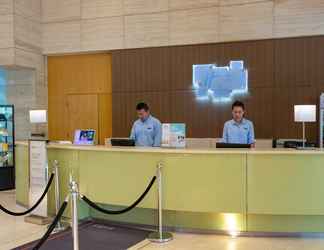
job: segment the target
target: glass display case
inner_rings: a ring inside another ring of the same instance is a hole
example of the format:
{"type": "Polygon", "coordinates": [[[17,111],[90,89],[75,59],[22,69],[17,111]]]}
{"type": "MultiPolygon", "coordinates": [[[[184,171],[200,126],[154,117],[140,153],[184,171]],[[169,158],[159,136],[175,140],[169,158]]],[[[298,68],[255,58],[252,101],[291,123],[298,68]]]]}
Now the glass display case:
{"type": "Polygon", "coordinates": [[[14,156],[15,151],[14,144],[15,140],[14,129],[14,105],[0,105],[0,190],[7,190],[15,188],[15,172],[14,168],[15,164],[15,154],[14,156]]]}

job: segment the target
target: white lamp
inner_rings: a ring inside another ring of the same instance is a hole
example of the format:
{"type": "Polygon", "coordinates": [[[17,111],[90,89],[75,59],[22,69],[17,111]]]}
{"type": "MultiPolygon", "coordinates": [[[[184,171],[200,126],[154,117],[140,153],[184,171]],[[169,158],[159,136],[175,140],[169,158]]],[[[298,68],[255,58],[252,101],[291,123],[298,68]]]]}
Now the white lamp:
{"type": "Polygon", "coordinates": [[[30,122],[33,123],[46,123],[47,121],[47,111],[45,110],[30,110],[29,112],[30,122]]]}
{"type": "Polygon", "coordinates": [[[305,148],[305,140],[306,142],[305,135],[305,122],[316,122],[316,105],[295,105],[294,108],[294,118],[295,122],[302,122],[303,124],[303,148],[305,148]]]}
{"type": "MultiPolygon", "coordinates": [[[[30,123],[38,125],[37,124],[47,123],[47,111],[45,110],[31,110],[30,109],[29,114],[30,123]]],[[[31,136],[45,137],[45,134],[43,133],[32,133],[31,136]]]]}

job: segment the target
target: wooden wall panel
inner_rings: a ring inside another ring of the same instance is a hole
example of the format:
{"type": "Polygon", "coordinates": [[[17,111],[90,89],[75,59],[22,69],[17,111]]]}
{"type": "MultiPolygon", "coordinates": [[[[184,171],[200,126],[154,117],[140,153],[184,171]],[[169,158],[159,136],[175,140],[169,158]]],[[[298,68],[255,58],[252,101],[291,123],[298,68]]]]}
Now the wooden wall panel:
{"type": "MultiPolygon", "coordinates": [[[[90,129],[88,128],[94,129],[98,132],[99,130],[99,119],[98,96],[95,94],[68,94],[67,99],[69,131],[69,138],[73,138],[75,129],[80,129],[90,129]]],[[[96,142],[98,142],[98,135],[97,133],[96,142]]]]}
{"type": "Polygon", "coordinates": [[[112,101],[111,95],[112,91],[111,80],[111,54],[89,54],[85,55],[77,55],[48,57],[48,82],[49,140],[73,140],[73,131],[77,128],[93,128],[97,130],[97,136],[99,144],[104,144],[104,139],[111,136],[112,124],[112,101]]]}
{"type": "MultiPolygon", "coordinates": [[[[312,87],[305,87],[300,87],[275,88],[273,104],[274,108],[273,116],[274,124],[273,133],[274,137],[297,138],[302,138],[302,127],[301,123],[294,123],[294,115],[293,113],[294,105],[303,104],[318,104],[319,100],[319,93],[316,88],[312,87]]],[[[307,128],[306,132],[307,138],[317,139],[318,132],[318,128],[317,123],[307,123],[307,128]]]]}
{"type": "Polygon", "coordinates": [[[169,70],[168,60],[169,60],[169,48],[148,48],[141,50],[141,54],[136,50],[126,50],[113,52],[115,56],[113,61],[114,67],[113,66],[114,71],[112,75],[114,84],[114,93],[119,92],[125,93],[126,92],[140,92],[163,91],[170,89],[169,70]],[[124,71],[124,74],[119,73],[124,71]]]}
{"type": "MultiPolygon", "coordinates": [[[[68,112],[65,112],[68,110],[68,106],[67,102],[66,97],[65,95],[57,95],[59,96],[52,95],[50,90],[49,89],[48,102],[48,138],[51,140],[70,140],[70,134],[69,125],[68,112]]],[[[54,80],[48,80],[52,82],[54,80]]],[[[53,84],[49,84],[49,86],[51,85],[53,84]]]]}
{"type": "Polygon", "coordinates": [[[276,48],[276,56],[275,54],[276,62],[276,84],[278,87],[289,86],[310,86],[315,87],[324,82],[324,71],[321,69],[323,64],[324,50],[323,46],[324,40],[324,36],[320,37],[314,37],[306,39],[296,38],[277,40],[275,44],[276,48]]]}
{"type": "MultiPolygon", "coordinates": [[[[192,64],[216,63],[220,65],[227,65],[230,60],[243,60],[249,71],[249,95],[239,98],[247,104],[247,117],[254,121],[257,138],[271,138],[275,137],[286,138],[299,138],[301,131],[300,124],[296,124],[293,120],[293,104],[318,104],[319,94],[324,91],[324,46],[324,36],[313,37],[278,39],[197,45],[177,46],[112,51],[112,60],[113,82],[112,88],[113,96],[113,136],[128,136],[132,123],[136,117],[135,106],[138,101],[146,101],[150,104],[153,114],[163,122],[183,122],[187,124],[187,136],[192,137],[221,137],[224,122],[231,118],[231,104],[217,104],[209,102],[198,102],[192,89],[192,64]]],[[[317,140],[318,127],[315,123],[307,125],[307,134],[310,139],[317,140]]]]}
{"type": "Polygon", "coordinates": [[[149,103],[152,107],[152,111],[156,117],[164,121],[171,121],[171,113],[169,112],[171,109],[170,95],[166,92],[139,92],[135,93],[113,93],[112,97],[113,109],[113,114],[114,114],[112,122],[113,126],[113,135],[116,137],[129,136],[131,127],[133,122],[137,119],[135,107],[138,102],[145,101],[149,103]]]}
{"type": "Polygon", "coordinates": [[[98,108],[99,106],[98,115],[99,115],[98,120],[99,124],[98,125],[98,129],[99,133],[98,136],[99,144],[105,144],[105,139],[111,137],[112,133],[112,95],[110,94],[101,94],[99,95],[98,96],[98,108]]]}
{"type": "Polygon", "coordinates": [[[178,47],[171,47],[170,52],[169,61],[170,61],[168,70],[169,70],[170,79],[171,83],[171,91],[188,90],[192,90],[192,64],[203,63],[201,59],[200,61],[199,55],[204,53],[200,52],[201,46],[194,47],[196,46],[180,46],[178,47]]]}

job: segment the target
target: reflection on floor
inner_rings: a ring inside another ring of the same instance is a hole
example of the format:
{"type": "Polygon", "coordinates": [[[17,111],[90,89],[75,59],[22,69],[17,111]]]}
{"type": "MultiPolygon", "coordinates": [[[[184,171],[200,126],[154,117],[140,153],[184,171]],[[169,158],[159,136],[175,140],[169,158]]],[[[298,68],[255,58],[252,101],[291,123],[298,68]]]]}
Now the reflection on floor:
{"type": "MultiPolygon", "coordinates": [[[[26,243],[41,237],[46,231],[46,226],[41,226],[25,223],[23,217],[16,217],[5,214],[1,211],[0,212],[0,250],[8,250],[26,243]]],[[[16,206],[15,201],[15,192],[9,191],[3,192],[3,190],[0,194],[0,204],[13,211],[23,211],[26,209],[16,206]]]]}
{"type": "MultiPolygon", "coordinates": [[[[174,234],[175,239],[167,244],[160,245],[144,241],[131,248],[131,250],[199,250],[324,250],[324,239],[318,239],[272,238],[254,238],[242,237],[233,239],[233,238],[225,236],[189,234],[174,234]]],[[[25,223],[23,218],[10,216],[0,212],[0,250],[8,250],[41,237],[46,230],[46,226],[41,226],[25,223]]],[[[19,211],[19,209],[15,204],[15,192],[0,192],[0,203],[12,210],[19,211]]]]}
{"type": "Polygon", "coordinates": [[[168,243],[161,245],[159,245],[147,242],[143,242],[132,250],[162,250],[160,249],[167,250],[324,250],[324,239],[300,239],[278,238],[253,238],[243,237],[234,239],[226,236],[206,235],[177,234],[176,234],[174,240],[168,243]]]}

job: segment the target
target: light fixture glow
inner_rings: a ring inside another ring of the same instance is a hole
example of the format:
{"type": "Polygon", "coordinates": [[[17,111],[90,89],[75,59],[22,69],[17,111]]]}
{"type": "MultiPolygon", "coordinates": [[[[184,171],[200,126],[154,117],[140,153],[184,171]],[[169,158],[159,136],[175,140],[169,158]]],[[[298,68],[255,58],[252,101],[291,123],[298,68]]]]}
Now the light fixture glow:
{"type": "Polygon", "coordinates": [[[47,111],[45,110],[30,110],[29,113],[30,119],[30,123],[46,123],[47,121],[47,111]]]}
{"type": "Polygon", "coordinates": [[[294,118],[295,122],[316,122],[316,105],[295,105],[294,108],[294,118]]]}
{"type": "Polygon", "coordinates": [[[197,100],[205,100],[206,97],[214,103],[227,102],[232,101],[234,95],[244,95],[248,93],[248,71],[244,67],[244,61],[230,61],[229,66],[220,66],[220,67],[215,64],[209,64],[193,65],[193,80],[192,85],[196,95],[197,100]]]}
{"type": "Polygon", "coordinates": [[[225,214],[225,225],[227,230],[229,234],[232,238],[236,238],[239,234],[239,226],[237,220],[237,215],[233,214],[225,214]]]}

